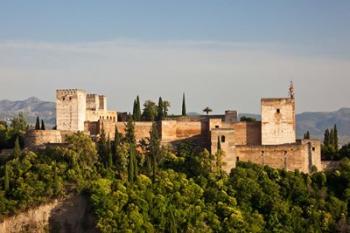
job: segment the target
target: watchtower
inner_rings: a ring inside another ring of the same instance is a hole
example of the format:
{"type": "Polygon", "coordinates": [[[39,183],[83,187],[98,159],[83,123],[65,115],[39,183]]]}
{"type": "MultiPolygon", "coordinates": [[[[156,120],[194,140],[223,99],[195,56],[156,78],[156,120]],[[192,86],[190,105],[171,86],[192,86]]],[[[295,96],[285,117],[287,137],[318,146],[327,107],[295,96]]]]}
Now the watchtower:
{"type": "Polygon", "coordinates": [[[61,90],[56,90],[56,120],[57,130],[80,131],[84,131],[84,124],[86,117],[86,97],[87,95],[85,91],[76,89],[65,89],[61,90]]]}

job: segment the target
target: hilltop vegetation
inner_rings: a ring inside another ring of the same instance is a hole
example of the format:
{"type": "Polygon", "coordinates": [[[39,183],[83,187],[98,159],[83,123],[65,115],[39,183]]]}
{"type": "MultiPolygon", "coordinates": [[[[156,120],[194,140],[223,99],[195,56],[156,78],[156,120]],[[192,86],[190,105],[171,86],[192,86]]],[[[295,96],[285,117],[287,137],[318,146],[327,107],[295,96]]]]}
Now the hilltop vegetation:
{"type": "MultiPolygon", "coordinates": [[[[220,169],[222,153],[211,155],[208,151],[204,151],[189,143],[179,145],[174,151],[160,146],[157,125],[153,126],[150,137],[137,146],[134,135],[133,122],[129,120],[125,137],[116,132],[118,138],[112,143],[103,133],[97,145],[85,134],[76,134],[67,138],[68,144],[60,147],[54,147],[34,152],[20,149],[20,141],[14,143],[15,149],[13,155],[0,163],[0,219],[49,201],[53,198],[61,197],[73,193],[87,195],[93,211],[96,216],[96,224],[101,233],[114,232],[270,232],[349,232],[350,176],[350,159],[344,158],[339,169],[330,173],[318,172],[308,175],[297,172],[288,172],[246,163],[241,163],[227,175],[220,169]]],[[[14,130],[11,126],[8,131],[14,130]]]]}

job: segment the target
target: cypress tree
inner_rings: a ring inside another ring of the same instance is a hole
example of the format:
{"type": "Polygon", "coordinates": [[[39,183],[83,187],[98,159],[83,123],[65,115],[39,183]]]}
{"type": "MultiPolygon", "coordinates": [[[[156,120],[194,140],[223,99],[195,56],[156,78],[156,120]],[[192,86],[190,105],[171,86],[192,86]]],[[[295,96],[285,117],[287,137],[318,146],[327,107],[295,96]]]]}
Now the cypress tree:
{"type": "Polygon", "coordinates": [[[130,116],[126,126],[126,132],[125,137],[128,143],[131,144],[136,144],[135,134],[134,123],[131,117],[130,116]]]}
{"type": "Polygon", "coordinates": [[[35,130],[40,130],[40,120],[38,116],[37,115],[36,121],[35,130]]]}
{"type": "Polygon", "coordinates": [[[136,111],[137,119],[135,120],[140,121],[141,119],[141,115],[142,115],[141,111],[141,107],[140,100],[139,96],[137,96],[136,101],[136,111]]]}
{"type": "Polygon", "coordinates": [[[308,130],[304,135],[304,139],[310,139],[310,132],[308,130]]]}
{"type": "Polygon", "coordinates": [[[118,129],[119,128],[115,127],[115,138],[114,140],[112,152],[114,157],[117,158],[118,156],[118,149],[121,143],[121,140],[120,135],[118,131],[118,129]]]}
{"type": "Polygon", "coordinates": [[[10,185],[10,180],[9,175],[8,166],[9,165],[5,164],[4,169],[4,174],[5,172],[4,177],[4,189],[6,192],[9,191],[10,185]]]}
{"type": "Polygon", "coordinates": [[[41,130],[45,130],[45,125],[43,120],[41,120],[41,130]]]}
{"type": "Polygon", "coordinates": [[[128,170],[128,181],[131,183],[135,182],[134,181],[135,168],[134,167],[134,158],[135,154],[133,152],[131,144],[130,146],[129,153],[128,170]]]}
{"type": "Polygon", "coordinates": [[[128,180],[131,184],[132,183],[137,179],[138,173],[138,167],[136,155],[136,151],[135,144],[130,144],[129,151],[128,171],[128,180]]]}
{"type": "Polygon", "coordinates": [[[162,120],[164,119],[164,107],[162,97],[159,97],[159,100],[157,108],[157,120],[161,121],[162,120]]]}
{"type": "Polygon", "coordinates": [[[324,139],[324,144],[323,142],[324,146],[329,146],[330,138],[330,134],[329,129],[327,129],[325,130],[324,139]]]}
{"type": "Polygon", "coordinates": [[[133,115],[132,116],[134,121],[137,121],[137,105],[136,100],[134,100],[133,105],[133,115]]]}
{"type": "Polygon", "coordinates": [[[19,141],[19,137],[17,137],[15,143],[13,151],[13,158],[19,158],[21,154],[21,150],[19,141]]]}
{"type": "Polygon", "coordinates": [[[182,116],[186,116],[187,114],[186,108],[185,93],[183,93],[182,109],[182,116]]]}
{"type": "Polygon", "coordinates": [[[152,171],[152,178],[153,182],[155,181],[155,177],[157,172],[158,162],[160,159],[160,153],[161,155],[160,146],[160,139],[158,127],[156,123],[153,123],[151,132],[150,133],[149,155],[150,156],[152,171]]]}
{"type": "Polygon", "coordinates": [[[107,149],[106,147],[107,154],[106,161],[107,167],[112,168],[113,166],[113,159],[112,150],[110,138],[108,136],[107,145],[107,149]]]}
{"type": "Polygon", "coordinates": [[[338,132],[337,127],[335,124],[334,127],[333,132],[334,136],[334,140],[333,138],[334,142],[334,147],[337,152],[338,152],[339,148],[338,143],[339,143],[338,132]]]}
{"type": "Polygon", "coordinates": [[[105,168],[107,164],[106,162],[106,158],[108,154],[107,153],[107,143],[105,131],[103,125],[100,133],[100,137],[98,145],[98,150],[100,158],[100,161],[104,164],[105,168]]]}
{"type": "Polygon", "coordinates": [[[331,129],[330,131],[329,142],[329,146],[333,147],[334,149],[334,135],[335,137],[334,133],[334,129],[331,129]]]}

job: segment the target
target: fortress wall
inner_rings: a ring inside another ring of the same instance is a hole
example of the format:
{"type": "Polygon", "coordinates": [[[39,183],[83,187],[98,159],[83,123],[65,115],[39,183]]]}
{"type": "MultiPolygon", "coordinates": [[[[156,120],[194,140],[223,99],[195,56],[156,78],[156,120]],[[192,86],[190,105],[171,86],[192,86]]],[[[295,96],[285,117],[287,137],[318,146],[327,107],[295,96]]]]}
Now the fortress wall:
{"type": "Polygon", "coordinates": [[[202,121],[184,122],[180,121],[182,122],[177,122],[176,127],[176,135],[177,139],[181,139],[193,137],[202,135],[205,127],[203,122],[202,121]]]}
{"type": "Polygon", "coordinates": [[[236,160],[248,162],[249,161],[258,164],[263,165],[267,165],[274,168],[281,169],[285,169],[291,171],[299,169],[302,172],[309,173],[307,145],[290,144],[286,145],[272,146],[236,146],[235,151],[236,160]]]}
{"type": "MultiPolygon", "coordinates": [[[[150,136],[150,132],[152,128],[152,122],[135,122],[135,136],[137,141],[141,141],[140,140],[150,136]]],[[[114,125],[116,125],[118,129],[118,132],[124,135],[125,134],[126,124],[128,123],[124,122],[118,122],[114,125]]]]}
{"type": "Polygon", "coordinates": [[[25,138],[25,144],[30,147],[33,146],[38,146],[50,143],[62,143],[63,141],[62,136],[60,131],[56,130],[32,130],[28,132],[25,138]]]}
{"type": "Polygon", "coordinates": [[[169,142],[176,141],[177,139],[177,133],[176,135],[177,127],[177,121],[175,120],[169,120],[165,121],[162,121],[161,124],[161,133],[162,141],[165,142],[169,142]]]}
{"type": "Polygon", "coordinates": [[[233,123],[233,127],[235,132],[235,145],[261,145],[261,122],[239,122],[234,124],[233,123]]]}

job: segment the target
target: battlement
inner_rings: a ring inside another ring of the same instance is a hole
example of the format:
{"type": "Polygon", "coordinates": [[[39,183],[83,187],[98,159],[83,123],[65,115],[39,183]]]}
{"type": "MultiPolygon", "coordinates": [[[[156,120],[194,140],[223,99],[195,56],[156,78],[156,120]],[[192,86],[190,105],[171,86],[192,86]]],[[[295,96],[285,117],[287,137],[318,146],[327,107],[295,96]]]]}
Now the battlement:
{"type": "Polygon", "coordinates": [[[86,93],[86,91],[81,89],[57,89],[56,91],[56,95],[73,95],[79,93],[77,92],[86,93]]]}

